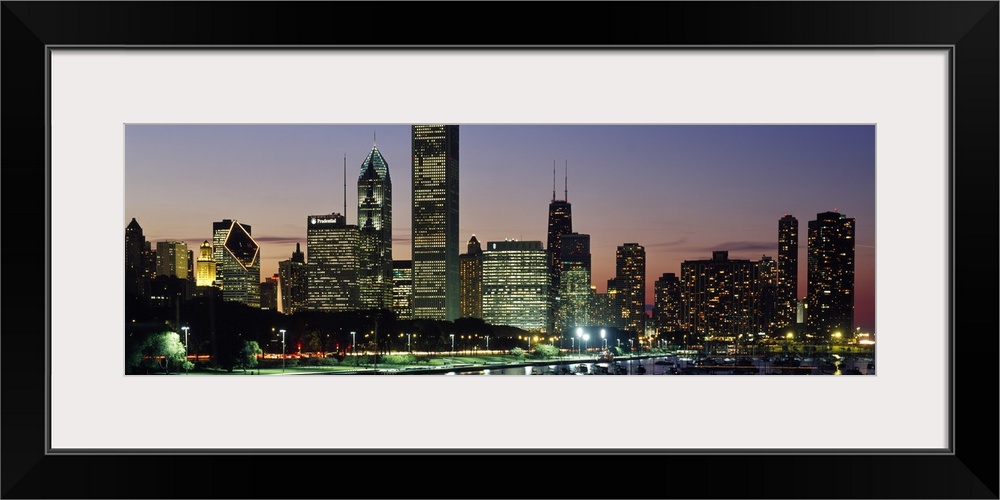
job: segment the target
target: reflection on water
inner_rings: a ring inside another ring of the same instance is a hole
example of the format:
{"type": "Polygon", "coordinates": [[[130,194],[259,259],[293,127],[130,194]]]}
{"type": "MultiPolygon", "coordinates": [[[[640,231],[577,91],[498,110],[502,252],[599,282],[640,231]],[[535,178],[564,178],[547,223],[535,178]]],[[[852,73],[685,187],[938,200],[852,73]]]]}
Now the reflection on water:
{"type": "Polygon", "coordinates": [[[875,375],[875,366],[873,358],[860,356],[846,357],[834,355],[830,357],[818,358],[747,357],[741,358],[697,358],[669,356],[614,360],[609,362],[583,361],[562,362],[521,366],[485,368],[472,368],[447,372],[447,375],[641,375],[832,375],[875,375]]]}

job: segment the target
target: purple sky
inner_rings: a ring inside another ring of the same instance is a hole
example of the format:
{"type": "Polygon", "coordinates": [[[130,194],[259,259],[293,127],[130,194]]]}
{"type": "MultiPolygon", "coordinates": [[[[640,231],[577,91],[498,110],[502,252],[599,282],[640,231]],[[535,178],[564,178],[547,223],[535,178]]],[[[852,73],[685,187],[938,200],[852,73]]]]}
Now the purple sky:
{"type": "MultiPolygon", "coordinates": [[[[664,272],[679,274],[681,261],[709,259],[713,250],[728,250],[730,258],[759,259],[763,254],[777,259],[777,220],[787,213],[799,218],[799,297],[806,294],[806,239],[808,222],[820,212],[835,211],[856,219],[856,324],[866,331],[875,331],[875,127],[870,125],[775,126],[771,125],[460,125],[460,251],[473,233],[483,242],[509,238],[546,241],[547,209],[552,197],[553,160],[557,168],[556,196],[562,200],[564,164],[569,166],[568,200],[572,203],[574,231],[591,235],[593,282],[602,293],[614,272],[616,246],[631,241],[644,246],[647,254],[647,303],[653,303],[653,283],[664,272]]],[[[194,250],[211,236],[212,223],[229,217],[248,224],[262,249],[262,279],[277,272],[277,262],[289,258],[297,241],[305,249],[306,215],[344,211],[343,164],[347,155],[347,222],[357,223],[356,183],[360,165],[373,144],[373,134],[388,164],[393,187],[393,259],[410,259],[411,170],[409,125],[132,125],[125,127],[125,176],[123,230],[133,216],[139,222],[148,241],[183,240],[194,250]]]]}

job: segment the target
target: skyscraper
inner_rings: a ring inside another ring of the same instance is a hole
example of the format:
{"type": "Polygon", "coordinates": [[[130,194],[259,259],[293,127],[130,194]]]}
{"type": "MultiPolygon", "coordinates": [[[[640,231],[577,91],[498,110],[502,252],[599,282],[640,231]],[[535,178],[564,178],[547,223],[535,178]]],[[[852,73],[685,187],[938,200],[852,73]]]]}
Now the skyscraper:
{"type": "Polygon", "coordinates": [[[308,262],[306,266],[306,309],[322,311],[348,311],[357,310],[359,306],[358,270],[359,266],[358,249],[359,232],[357,225],[346,225],[346,216],[336,213],[321,215],[311,215],[307,217],[307,244],[308,262]]]}
{"type": "Polygon", "coordinates": [[[622,306],[622,319],[625,328],[640,335],[645,334],[645,322],[646,318],[645,307],[645,248],[637,243],[626,243],[617,247],[616,258],[616,277],[621,295],[619,299],[622,306]]]}
{"type": "Polygon", "coordinates": [[[571,205],[568,201],[568,163],[566,169],[563,200],[556,200],[556,182],[555,161],[553,161],[553,187],[552,198],[549,205],[547,235],[547,253],[551,284],[550,291],[553,316],[550,321],[550,328],[554,327],[555,317],[560,315],[558,310],[562,304],[562,300],[559,295],[561,291],[561,258],[562,236],[572,232],[572,226],[571,205]]]}
{"type": "Polygon", "coordinates": [[[222,289],[223,300],[240,302],[253,307],[260,307],[259,287],[260,279],[260,248],[251,235],[251,226],[234,220],[227,219],[213,223],[213,248],[216,265],[216,285],[222,289]]]}
{"type": "Polygon", "coordinates": [[[592,301],[590,236],[586,234],[574,233],[561,234],[560,255],[560,290],[557,296],[558,311],[555,312],[557,332],[564,333],[577,327],[590,325],[592,321],[591,312],[591,305],[592,301]]]}
{"type": "Polygon", "coordinates": [[[280,310],[285,314],[293,314],[306,308],[306,267],[304,255],[300,248],[300,244],[296,242],[296,248],[290,259],[279,262],[279,283],[281,301],[280,310]]]}
{"type": "Polygon", "coordinates": [[[830,339],[836,331],[845,337],[853,332],[855,256],[855,219],[836,212],[825,212],[817,214],[817,219],[808,222],[808,278],[807,289],[808,314],[806,319],[808,334],[816,335],[823,339],[830,339]]]}
{"type": "Polygon", "coordinates": [[[217,265],[214,259],[213,246],[209,241],[205,240],[199,250],[199,255],[196,262],[196,286],[201,287],[214,286],[216,280],[217,270],[217,265]]]}
{"type": "Polygon", "coordinates": [[[654,321],[658,335],[668,335],[680,331],[680,315],[682,306],[681,301],[680,282],[675,273],[663,273],[654,285],[654,321]]]}
{"type": "Polygon", "coordinates": [[[358,181],[358,204],[359,258],[358,278],[360,309],[390,309],[392,301],[392,199],[391,182],[387,163],[374,144],[361,166],[358,181]]]}
{"type": "Polygon", "coordinates": [[[278,273],[265,279],[265,281],[260,283],[260,308],[263,310],[278,310],[280,302],[280,288],[279,284],[280,278],[278,273]]]}
{"type": "Polygon", "coordinates": [[[783,328],[796,323],[796,312],[798,280],[798,222],[796,218],[790,215],[786,215],[779,219],[778,232],[778,256],[775,295],[776,302],[775,309],[776,328],[783,328]]]}
{"type": "Polygon", "coordinates": [[[550,275],[547,263],[547,255],[540,241],[506,241],[487,242],[487,248],[484,252],[483,265],[483,320],[492,325],[507,325],[537,332],[546,332],[549,315],[548,304],[550,275]]]}
{"type": "Polygon", "coordinates": [[[748,337],[755,334],[754,320],[753,285],[754,270],[751,261],[742,259],[729,259],[727,251],[712,251],[712,260],[692,260],[681,262],[681,327],[695,339],[735,341],[740,334],[748,337]]]}
{"type": "Polygon", "coordinates": [[[188,275],[188,251],[186,242],[174,241],[160,241],[156,243],[156,276],[169,276],[183,279],[187,279],[188,275]]]}
{"type": "Polygon", "coordinates": [[[483,253],[481,245],[476,236],[472,235],[467,246],[467,253],[460,255],[460,317],[482,318],[482,288],[483,266],[483,253]]]}
{"type": "Polygon", "coordinates": [[[145,296],[148,289],[148,282],[145,278],[143,253],[147,244],[141,227],[133,217],[125,231],[125,296],[145,296]]]}
{"type": "Polygon", "coordinates": [[[458,249],[459,209],[459,127],[455,125],[413,125],[411,138],[412,150],[412,193],[413,199],[412,222],[413,296],[414,318],[421,319],[455,320],[459,314],[459,253],[458,249]]]}
{"type": "Polygon", "coordinates": [[[413,318],[413,283],[412,270],[413,268],[411,260],[395,260],[393,263],[393,302],[392,307],[398,319],[408,320],[413,318]]]}

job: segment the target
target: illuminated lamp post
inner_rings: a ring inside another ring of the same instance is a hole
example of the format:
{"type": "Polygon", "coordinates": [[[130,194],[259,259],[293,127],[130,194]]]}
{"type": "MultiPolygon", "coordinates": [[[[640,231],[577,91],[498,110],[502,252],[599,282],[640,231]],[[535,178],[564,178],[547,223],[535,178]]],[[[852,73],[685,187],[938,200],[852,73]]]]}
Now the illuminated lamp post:
{"type": "Polygon", "coordinates": [[[600,336],[602,340],[604,349],[607,350],[606,330],[602,328],[600,332],[600,336]]]}
{"type": "MultiPolygon", "coordinates": [[[[583,329],[579,327],[576,330],[576,337],[578,338],[582,337],[583,333],[583,329]]],[[[582,348],[582,343],[581,345],[581,350],[582,348]]],[[[579,353],[582,354],[582,351],[579,353]]]]}
{"type": "Polygon", "coordinates": [[[584,351],[586,354],[587,350],[587,347],[586,347],[590,337],[589,334],[585,334],[583,335],[584,343],[584,351]]]}
{"type": "Polygon", "coordinates": [[[355,331],[351,331],[350,333],[352,337],[352,354],[354,358],[355,362],[355,363],[356,368],[358,364],[358,360],[356,352],[356,333],[355,331]]]}
{"type": "Polygon", "coordinates": [[[285,370],[285,336],[286,330],[281,328],[280,332],[282,336],[282,371],[284,374],[285,370]]]}
{"type": "Polygon", "coordinates": [[[184,326],[180,328],[184,331],[185,339],[185,344],[184,342],[185,350],[185,374],[187,374],[188,373],[186,365],[187,360],[189,352],[188,349],[188,332],[189,328],[188,326],[184,326]]]}

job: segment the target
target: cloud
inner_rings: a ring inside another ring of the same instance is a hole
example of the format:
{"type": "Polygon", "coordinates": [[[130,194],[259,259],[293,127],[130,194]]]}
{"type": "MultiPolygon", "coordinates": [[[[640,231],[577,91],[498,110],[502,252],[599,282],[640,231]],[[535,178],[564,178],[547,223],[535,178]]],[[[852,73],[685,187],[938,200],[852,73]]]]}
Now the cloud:
{"type": "Polygon", "coordinates": [[[673,247],[687,242],[686,238],[682,238],[675,241],[654,243],[647,245],[643,245],[647,248],[652,248],[673,247]]]}
{"type": "Polygon", "coordinates": [[[254,236],[254,240],[259,243],[277,243],[281,244],[286,243],[300,243],[305,241],[305,237],[273,236],[254,236]]]}
{"type": "Polygon", "coordinates": [[[736,241],[734,242],[726,242],[707,247],[693,248],[691,250],[703,252],[720,251],[741,252],[758,251],[777,251],[777,241],[765,241],[761,242],[749,241],[736,241]]]}

